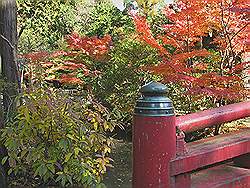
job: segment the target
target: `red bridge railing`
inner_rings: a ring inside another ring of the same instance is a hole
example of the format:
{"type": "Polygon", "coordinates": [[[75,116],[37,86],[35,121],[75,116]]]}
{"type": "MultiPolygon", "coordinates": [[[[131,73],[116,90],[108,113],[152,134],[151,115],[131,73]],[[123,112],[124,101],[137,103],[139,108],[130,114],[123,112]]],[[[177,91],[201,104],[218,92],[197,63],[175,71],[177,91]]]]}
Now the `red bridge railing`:
{"type": "Polygon", "coordinates": [[[152,81],[141,89],[142,97],[139,99],[135,108],[135,113],[133,131],[133,188],[210,188],[214,187],[219,188],[246,188],[250,187],[250,128],[245,129],[231,133],[208,138],[193,142],[186,143],[184,139],[186,133],[243,118],[250,117],[250,101],[234,104],[177,117],[175,115],[173,106],[171,100],[164,96],[168,89],[163,85],[152,81]]]}
{"type": "Polygon", "coordinates": [[[181,130],[185,132],[192,132],[201,129],[224,123],[229,122],[240,119],[250,116],[250,101],[246,101],[248,102],[241,102],[236,104],[232,104],[224,106],[209,110],[207,110],[191,114],[180,116],[176,118],[176,124],[179,128],[181,130]]]}

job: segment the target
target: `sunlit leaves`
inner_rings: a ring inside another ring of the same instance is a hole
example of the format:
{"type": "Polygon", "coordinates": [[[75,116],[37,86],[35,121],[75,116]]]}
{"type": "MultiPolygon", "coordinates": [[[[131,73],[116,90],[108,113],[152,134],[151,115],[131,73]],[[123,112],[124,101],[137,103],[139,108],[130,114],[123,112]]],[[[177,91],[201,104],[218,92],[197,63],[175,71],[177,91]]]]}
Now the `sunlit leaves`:
{"type": "Polygon", "coordinates": [[[156,66],[148,67],[151,72],[161,75],[164,81],[168,83],[174,83],[179,85],[187,90],[186,94],[197,96],[199,95],[206,96],[213,96],[219,99],[225,99],[240,98],[245,97],[247,93],[243,86],[242,75],[242,71],[250,64],[244,61],[243,56],[247,51],[248,26],[247,13],[243,11],[247,1],[242,0],[241,2],[224,0],[214,0],[202,1],[193,0],[189,1],[183,0],[177,0],[174,4],[168,5],[164,8],[163,12],[170,22],[159,29],[164,29],[165,33],[157,36],[153,36],[151,27],[145,17],[134,16],[134,20],[138,34],[138,38],[148,44],[152,47],[158,49],[160,57],[162,58],[162,63],[156,66]]]}
{"type": "Polygon", "coordinates": [[[39,79],[47,80],[49,82],[57,82],[63,85],[73,85],[71,86],[83,85],[85,84],[84,80],[92,77],[96,77],[100,72],[91,66],[91,62],[100,62],[104,61],[108,56],[109,51],[112,46],[112,42],[111,37],[107,35],[102,38],[92,37],[80,37],[77,33],[73,33],[66,37],[67,49],[57,51],[50,53],[42,51],[40,52],[36,52],[20,55],[21,58],[24,58],[29,61],[26,72],[24,76],[34,82],[39,79]]]}
{"type": "Polygon", "coordinates": [[[150,29],[150,27],[145,17],[141,17],[141,16],[136,15],[132,18],[134,19],[136,29],[139,35],[139,38],[147,43],[152,47],[158,49],[161,54],[165,55],[169,55],[169,52],[156,41],[150,29]]]}
{"type": "Polygon", "coordinates": [[[108,53],[111,43],[111,37],[108,35],[104,36],[103,38],[91,37],[80,37],[77,33],[73,33],[67,37],[67,41],[69,49],[76,50],[80,50],[82,53],[92,57],[97,60],[102,58],[102,57],[108,53]]]}
{"type": "Polygon", "coordinates": [[[7,163],[10,167],[9,175],[13,172],[16,174],[29,172],[35,178],[39,178],[46,182],[54,180],[64,186],[68,186],[73,184],[87,186],[99,184],[111,160],[108,156],[111,147],[112,141],[105,136],[105,131],[112,131],[113,127],[105,118],[107,114],[105,108],[92,100],[88,101],[71,96],[62,91],[51,89],[38,89],[25,94],[22,100],[26,102],[18,108],[18,113],[14,120],[10,122],[6,128],[2,130],[1,139],[8,151],[8,156],[4,157],[1,162],[7,163]]]}

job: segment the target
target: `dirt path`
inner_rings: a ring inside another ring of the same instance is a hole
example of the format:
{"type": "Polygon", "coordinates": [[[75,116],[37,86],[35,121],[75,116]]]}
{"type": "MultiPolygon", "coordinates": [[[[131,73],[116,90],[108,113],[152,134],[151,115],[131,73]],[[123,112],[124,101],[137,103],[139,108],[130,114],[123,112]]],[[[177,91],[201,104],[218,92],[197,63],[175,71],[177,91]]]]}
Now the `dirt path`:
{"type": "Polygon", "coordinates": [[[115,141],[114,147],[112,152],[113,152],[111,157],[114,161],[113,164],[114,168],[110,169],[109,170],[106,177],[105,176],[104,182],[107,187],[108,188],[131,188],[132,186],[132,143],[121,141],[115,141]]]}

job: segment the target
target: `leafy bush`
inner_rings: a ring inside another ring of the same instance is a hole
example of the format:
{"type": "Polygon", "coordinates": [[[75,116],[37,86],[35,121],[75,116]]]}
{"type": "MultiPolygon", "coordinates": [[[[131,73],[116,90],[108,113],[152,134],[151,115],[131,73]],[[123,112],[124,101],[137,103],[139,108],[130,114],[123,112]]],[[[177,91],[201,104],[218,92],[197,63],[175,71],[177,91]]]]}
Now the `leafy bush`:
{"type": "Polygon", "coordinates": [[[44,51],[30,53],[21,55],[24,59],[28,60],[27,72],[26,75],[32,79],[31,82],[42,78],[44,83],[49,82],[56,83],[56,87],[67,88],[69,87],[74,88],[81,87],[82,90],[91,90],[91,87],[94,81],[101,73],[100,65],[105,64],[108,58],[109,58],[108,53],[110,49],[111,37],[107,35],[102,38],[81,36],[76,33],[72,33],[66,37],[66,43],[67,45],[64,50],[58,50],[51,53],[44,51]],[[34,72],[34,70],[41,70],[42,74],[34,72]]]}
{"type": "Polygon", "coordinates": [[[95,4],[94,6],[90,12],[88,18],[88,23],[84,26],[83,27],[84,31],[81,32],[85,33],[89,36],[97,36],[101,37],[108,34],[112,36],[113,40],[116,41],[122,36],[119,35],[125,35],[134,31],[134,28],[132,20],[128,15],[126,12],[122,12],[117,8],[110,2],[109,1],[105,1],[95,4]]]}
{"type": "Polygon", "coordinates": [[[113,131],[112,125],[105,120],[107,113],[103,107],[89,98],[89,100],[85,100],[80,97],[68,95],[60,90],[46,89],[42,88],[27,92],[21,99],[24,102],[18,108],[17,116],[2,130],[1,139],[8,152],[8,156],[3,158],[2,163],[8,163],[10,167],[8,174],[14,173],[15,175],[21,174],[27,177],[32,176],[37,177],[47,183],[59,182],[62,186],[66,186],[74,184],[79,184],[84,186],[101,185],[102,175],[106,172],[106,168],[110,165],[110,159],[108,155],[110,152],[111,140],[105,136],[105,131],[113,131]]]}
{"type": "Polygon", "coordinates": [[[59,44],[61,39],[66,35],[71,33],[78,25],[77,16],[77,6],[82,0],[67,1],[59,0],[54,1],[48,0],[36,0],[38,1],[30,0],[18,0],[18,19],[19,41],[19,51],[23,53],[24,52],[30,52],[36,50],[52,49],[57,48],[59,44]]]}
{"type": "Polygon", "coordinates": [[[136,40],[132,37],[128,37],[115,43],[114,47],[109,54],[110,58],[108,62],[101,65],[102,74],[100,74],[93,86],[93,92],[97,99],[103,103],[112,113],[114,119],[116,119],[117,123],[126,128],[130,129],[134,107],[135,102],[138,96],[139,88],[146,83],[149,82],[152,76],[142,69],[145,66],[154,64],[159,61],[156,50],[153,49],[148,45],[143,44],[136,40]]]}
{"type": "Polygon", "coordinates": [[[151,64],[155,64],[160,61],[157,55],[157,50],[153,49],[149,46],[136,41],[133,35],[134,27],[128,14],[117,9],[112,3],[103,1],[94,5],[88,17],[80,22],[86,23],[82,27],[81,32],[88,36],[81,36],[75,33],[66,37],[66,44],[63,49],[51,54],[47,53],[46,58],[38,58],[38,53],[30,54],[24,56],[35,64],[41,66],[46,69],[45,79],[49,82],[56,83],[56,86],[62,88],[77,87],[83,91],[88,92],[92,92],[97,100],[101,102],[111,113],[112,119],[116,120],[117,124],[130,129],[134,104],[137,97],[140,86],[149,81],[151,77],[147,72],[143,71],[142,67],[151,64]],[[111,38],[105,34],[110,34],[111,38]]]}

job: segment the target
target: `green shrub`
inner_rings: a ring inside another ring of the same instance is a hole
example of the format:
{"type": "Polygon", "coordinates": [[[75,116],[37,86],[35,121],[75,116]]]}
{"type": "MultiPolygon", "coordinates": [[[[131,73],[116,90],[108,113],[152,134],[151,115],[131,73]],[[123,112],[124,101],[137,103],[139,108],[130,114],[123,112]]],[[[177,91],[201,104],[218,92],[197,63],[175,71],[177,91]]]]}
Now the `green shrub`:
{"type": "Polygon", "coordinates": [[[89,36],[97,36],[101,37],[107,34],[111,35],[114,41],[118,41],[121,36],[122,35],[126,35],[134,31],[134,28],[132,20],[126,12],[122,12],[117,8],[110,2],[106,1],[107,2],[103,1],[94,5],[88,16],[88,23],[86,23],[86,25],[82,27],[83,31],[82,32],[87,34],[89,36]]]}
{"type": "Polygon", "coordinates": [[[19,50],[21,53],[25,52],[29,52],[38,50],[51,49],[57,48],[64,36],[71,33],[77,26],[78,22],[76,18],[78,13],[76,8],[78,4],[81,0],[68,1],[60,0],[50,1],[52,0],[18,0],[18,19],[19,41],[19,50]]]}
{"type": "Polygon", "coordinates": [[[113,118],[117,120],[117,123],[121,125],[126,128],[130,129],[134,107],[135,102],[138,97],[140,87],[151,80],[153,76],[143,70],[145,66],[154,64],[160,61],[156,53],[156,51],[149,46],[142,43],[136,40],[132,37],[126,37],[128,38],[116,42],[114,47],[110,53],[110,57],[109,61],[101,66],[102,73],[96,80],[93,86],[93,92],[97,99],[100,101],[112,112],[113,118]]]}
{"type": "Polygon", "coordinates": [[[40,182],[51,183],[55,182],[59,183],[63,186],[76,185],[81,185],[87,187],[95,185],[101,185],[102,175],[106,172],[106,168],[110,165],[110,159],[108,155],[110,152],[111,140],[105,136],[105,131],[113,131],[113,126],[104,119],[107,118],[106,110],[100,105],[92,100],[85,100],[80,97],[73,97],[68,95],[64,92],[58,90],[46,89],[38,89],[25,94],[22,98],[23,104],[18,107],[18,111],[16,117],[2,130],[1,139],[8,152],[8,156],[3,158],[2,163],[8,163],[10,167],[8,174],[24,175],[26,177],[32,176],[40,179],[40,182]]]}

